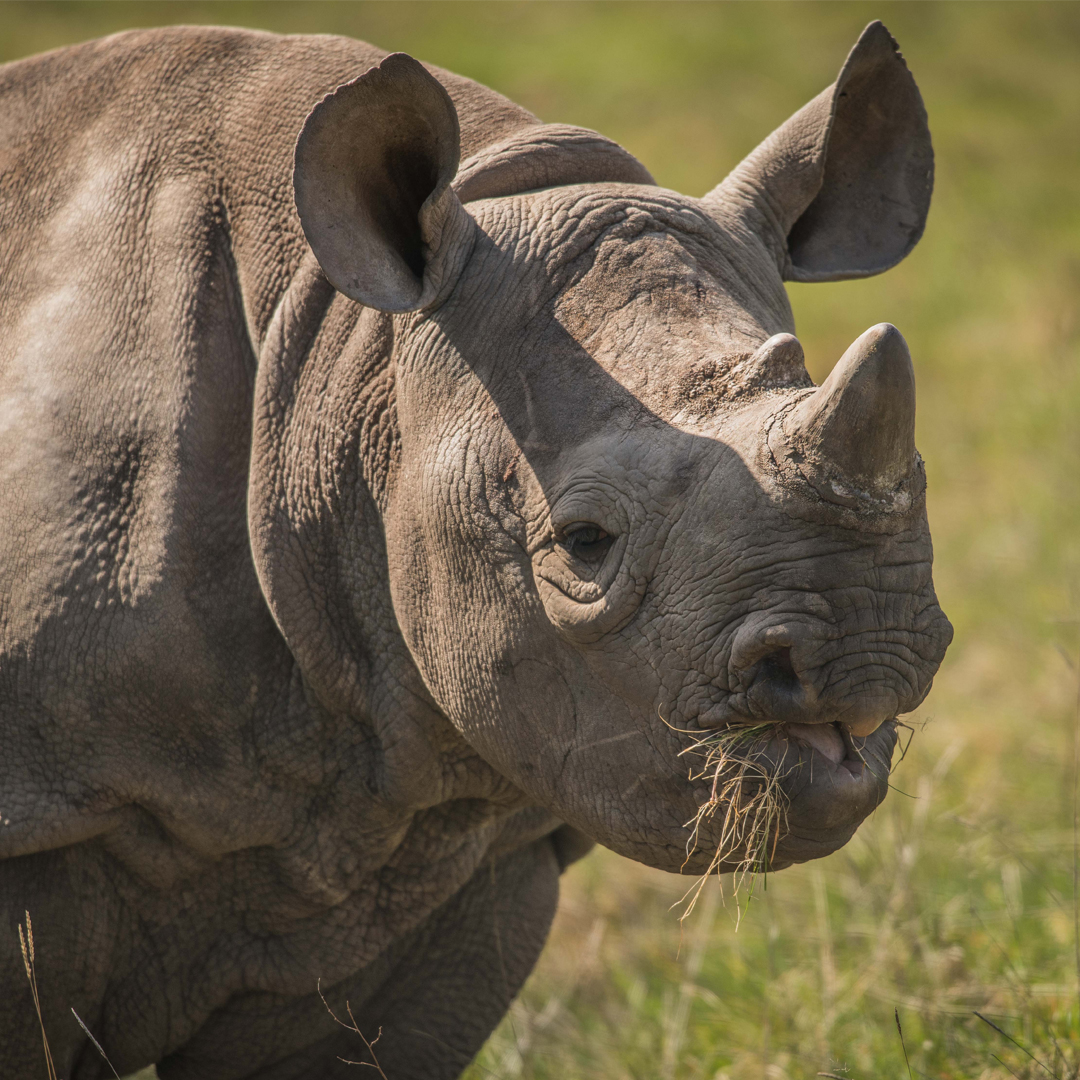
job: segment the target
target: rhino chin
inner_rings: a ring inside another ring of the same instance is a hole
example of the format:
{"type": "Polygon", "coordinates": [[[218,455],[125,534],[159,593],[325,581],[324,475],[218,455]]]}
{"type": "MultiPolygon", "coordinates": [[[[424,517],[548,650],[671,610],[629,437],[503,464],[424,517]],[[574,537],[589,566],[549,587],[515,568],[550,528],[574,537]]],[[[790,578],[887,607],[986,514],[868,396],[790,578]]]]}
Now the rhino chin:
{"type": "Polygon", "coordinates": [[[863,820],[873,812],[886,796],[892,756],[897,740],[897,723],[895,719],[886,722],[866,738],[854,738],[844,732],[845,757],[837,763],[815,749],[800,748],[798,765],[789,771],[782,782],[788,799],[787,830],[776,845],[776,860],[788,865],[826,856],[846,844],[863,820]]]}
{"type": "Polygon", "coordinates": [[[883,801],[887,792],[892,753],[897,741],[895,718],[864,738],[854,738],[839,725],[777,725],[777,731],[753,743],[735,744],[722,756],[714,751],[699,777],[711,786],[711,796],[691,824],[696,840],[682,868],[684,872],[775,870],[831,854],[848,842],[864,819],[883,801]],[[720,851],[709,847],[712,832],[721,833],[720,851]]]}

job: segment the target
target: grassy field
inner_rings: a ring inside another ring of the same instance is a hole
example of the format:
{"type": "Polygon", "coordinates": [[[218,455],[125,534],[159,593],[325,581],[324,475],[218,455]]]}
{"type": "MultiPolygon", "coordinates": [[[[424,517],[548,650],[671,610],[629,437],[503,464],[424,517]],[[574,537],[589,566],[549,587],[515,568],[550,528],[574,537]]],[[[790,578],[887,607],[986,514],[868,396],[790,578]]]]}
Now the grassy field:
{"type": "Polygon", "coordinates": [[[569,871],[554,933],[536,974],[467,1076],[619,1080],[798,1080],[826,1073],[855,1080],[1075,1077],[1080,1069],[1080,998],[1074,869],[1075,745],[1080,699],[1080,4],[837,4],[50,4],[0,5],[0,60],[133,25],[194,21],[349,34],[413,54],[489,83],[547,119],[599,128],[638,153],[662,183],[696,195],[713,186],[758,140],[831,80],[865,22],[881,17],[898,38],[926,99],[937,152],[937,188],[925,240],[901,267],[871,281],[791,288],[793,302],[812,371],[819,380],[851,340],[872,323],[892,320],[910,340],[920,385],[919,445],[927,461],[939,594],[957,634],[928,703],[911,719],[915,732],[889,799],[846,848],[828,859],[771,876],[742,914],[711,885],[693,916],[681,925],[673,907],[688,883],[599,852],[569,871]]]}

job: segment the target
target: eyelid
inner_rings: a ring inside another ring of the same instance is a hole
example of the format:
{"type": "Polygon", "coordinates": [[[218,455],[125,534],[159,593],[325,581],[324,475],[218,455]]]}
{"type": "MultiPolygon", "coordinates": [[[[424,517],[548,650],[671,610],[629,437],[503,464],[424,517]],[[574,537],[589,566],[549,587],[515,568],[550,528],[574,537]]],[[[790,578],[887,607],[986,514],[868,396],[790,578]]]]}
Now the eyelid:
{"type": "Polygon", "coordinates": [[[556,540],[564,540],[575,532],[585,529],[594,529],[601,535],[596,539],[601,540],[607,538],[611,535],[607,530],[595,522],[589,521],[574,521],[556,530],[556,540]]]}

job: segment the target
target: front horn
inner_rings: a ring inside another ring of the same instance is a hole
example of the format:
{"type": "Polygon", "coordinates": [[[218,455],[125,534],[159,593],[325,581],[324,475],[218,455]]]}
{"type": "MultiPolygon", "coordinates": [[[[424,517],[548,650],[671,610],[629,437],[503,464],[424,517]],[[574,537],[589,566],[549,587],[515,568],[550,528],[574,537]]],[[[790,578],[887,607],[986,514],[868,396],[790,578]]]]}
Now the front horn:
{"type": "Polygon", "coordinates": [[[913,364],[904,338],[894,326],[885,322],[868,329],[849,347],[823,384],[788,413],[782,424],[789,444],[800,458],[800,470],[825,499],[847,505],[869,498],[873,502],[895,503],[894,496],[916,469],[918,459],[914,438],[915,416],[915,390],[913,364]]]}

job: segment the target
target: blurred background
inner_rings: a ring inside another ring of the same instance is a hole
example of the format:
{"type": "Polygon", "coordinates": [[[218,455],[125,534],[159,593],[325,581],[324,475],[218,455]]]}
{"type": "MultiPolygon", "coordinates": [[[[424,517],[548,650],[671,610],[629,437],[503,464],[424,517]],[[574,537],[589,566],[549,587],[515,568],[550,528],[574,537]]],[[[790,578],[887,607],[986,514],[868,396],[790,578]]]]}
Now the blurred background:
{"type": "Polygon", "coordinates": [[[925,238],[901,266],[870,281],[790,287],[799,333],[818,382],[857,334],[880,320],[899,325],[913,350],[919,389],[918,443],[927,463],[938,591],[957,635],[893,778],[895,790],[845,849],[825,860],[772,875],[733,901],[729,882],[711,882],[692,916],[680,923],[678,901],[692,882],[651,871],[601,850],[568,871],[551,943],[521,998],[468,1074],[469,1078],[722,1080],[802,1078],[997,1078],[1078,1075],[1080,1034],[1075,755],[1080,702],[1080,5],[1074,3],[212,3],[0,3],[0,61],[131,27],[183,22],[224,23],[287,32],[346,34],[449,68],[496,88],[544,119],[596,128],[629,147],[665,185],[696,197],[715,185],[761,138],[832,81],[865,23],[880,17],[897,38],[927,103],[937,156],[936,191],[925,238]]]}

